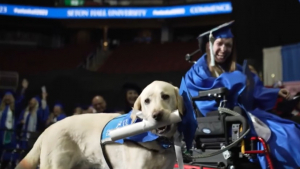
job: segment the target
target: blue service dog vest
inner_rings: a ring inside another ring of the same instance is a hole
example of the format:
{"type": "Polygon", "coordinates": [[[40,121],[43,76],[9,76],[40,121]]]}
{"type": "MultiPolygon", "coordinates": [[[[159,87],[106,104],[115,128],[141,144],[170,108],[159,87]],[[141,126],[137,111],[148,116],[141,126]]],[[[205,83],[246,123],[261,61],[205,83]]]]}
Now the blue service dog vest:
{"type": "MultiPolygon", "coordinates": [[[[109,132],[112,130],[129,125],[132,123],[131,115],[132,111],[129,112],[129,113],[119,116],[113,119],[107,123],[102,132],[101,138],[102,142],[103,143],[104,143],[110,140],[110,137],[109,132]]],[[[169,142],[171,141],[166,141],[166,139],[162,139],[157,135],[149,131],[148,132],[144,132],[144,133],[118,140],[114,141],[117,143],[123,144],[125,140],[129,140],[130,141],[143,143],[145,142],[156,141],[154,140],[158,141],[163,148],[167,148],[171,147],[172,143],[169,142]]],[[[134,123],[137,123],[142,121],[141,119],[137,119],[134,123]]]]}

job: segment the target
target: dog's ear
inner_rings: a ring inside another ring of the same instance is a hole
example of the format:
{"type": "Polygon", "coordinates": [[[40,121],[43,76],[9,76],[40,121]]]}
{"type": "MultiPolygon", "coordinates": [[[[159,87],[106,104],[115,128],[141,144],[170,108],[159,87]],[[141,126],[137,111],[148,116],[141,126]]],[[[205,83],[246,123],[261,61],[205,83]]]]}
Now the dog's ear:
{"type": "Polygon", "coordinates": [[[138,110],[142,111],[141,110],[141,100],[140,95],[136,100],[134,104],[133,109],[138,110]]]}
{"type": "MultiPolygon", "coordinates": [[[[140,95],[136,100],[133,107],[133,110],[137,110],[141,111],[141,100],[140,95]]],[[[134,122],[137,118],[136,114],[135,113],[131,113],[131,119],[133,124],[134,122]]]]}
{"type": "Polygon", "coordinates": [[[184,109],[184,105],[182,96],[180,96],[179,91],[179,89],[178,88],[174,86],[175,93],[176,97],[177,107],[179,111],[179,113],[183,116],[184,109]]]}

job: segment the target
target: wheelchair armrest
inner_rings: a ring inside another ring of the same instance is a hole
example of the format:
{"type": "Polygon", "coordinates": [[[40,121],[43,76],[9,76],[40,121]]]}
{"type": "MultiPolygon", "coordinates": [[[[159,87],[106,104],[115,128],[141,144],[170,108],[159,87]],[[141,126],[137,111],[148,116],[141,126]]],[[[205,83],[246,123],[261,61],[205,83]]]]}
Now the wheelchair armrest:
{"type": "Polygon", "coordinates": [[[220,87],[222,88],[217,88],[209,90],[203,91],[199,91],[199,95],[197,97],[193,97],[193,100],[214,100],[223,98],[223,96],[226,96],[228,92],[228,89],[224,87],[220,87]]]}

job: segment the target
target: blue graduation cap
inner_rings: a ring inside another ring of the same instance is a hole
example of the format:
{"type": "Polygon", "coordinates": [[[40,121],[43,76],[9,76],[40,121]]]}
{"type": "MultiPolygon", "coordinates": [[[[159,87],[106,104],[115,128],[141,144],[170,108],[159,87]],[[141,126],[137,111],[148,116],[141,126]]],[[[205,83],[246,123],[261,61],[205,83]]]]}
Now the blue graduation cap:
{"type": "Polygon", "coordinates": [[[13,95],[11,96],[15,97],[15,93],[13,91],[9,90],[6,90],[2,93],[4,94],[0,96],[3,97],[7,95],[13,95]]]}
{"type": "Polygon", "coordinates": [[[213,49],[213,44],[215,40],[215,39],[222,38],[232,38],[234,37],[231,31],[231,27],[234,22],[235,21],[230,21],[212,29],[211,30],[206,32],[199,35],[197,39],[198,39],[200,42],[203,37],[207,37],[208,35],[209,40],[210,50],[211,60],[210,65],[212,66],[216,65],[215,64],[213,49]]]}
{"type": "Polygon", "coordinates": [[[10,91],[9,90],[5,91],[4,95],[12,95],[14,94],[10,91]]]}
{"type": "Polygon", "coordinates": [[[60,107],[62,110],[64,108],[63,104],[59,102],[56,102],[54,106],[60,107]]]}

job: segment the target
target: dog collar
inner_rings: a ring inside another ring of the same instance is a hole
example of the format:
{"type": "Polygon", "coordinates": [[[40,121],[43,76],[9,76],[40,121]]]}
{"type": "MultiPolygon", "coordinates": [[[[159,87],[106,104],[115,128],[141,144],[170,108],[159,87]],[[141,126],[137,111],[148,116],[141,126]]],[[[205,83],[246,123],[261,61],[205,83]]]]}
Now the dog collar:
{"type": "Polygon", "coordinates": [[[160,138],[156,138],[158,139],[156,140],[160,146],[164,149],[166,149],[170,148],[174,146],[174,144],[173,140],[165,137],[158,137],[160,138]]]}

